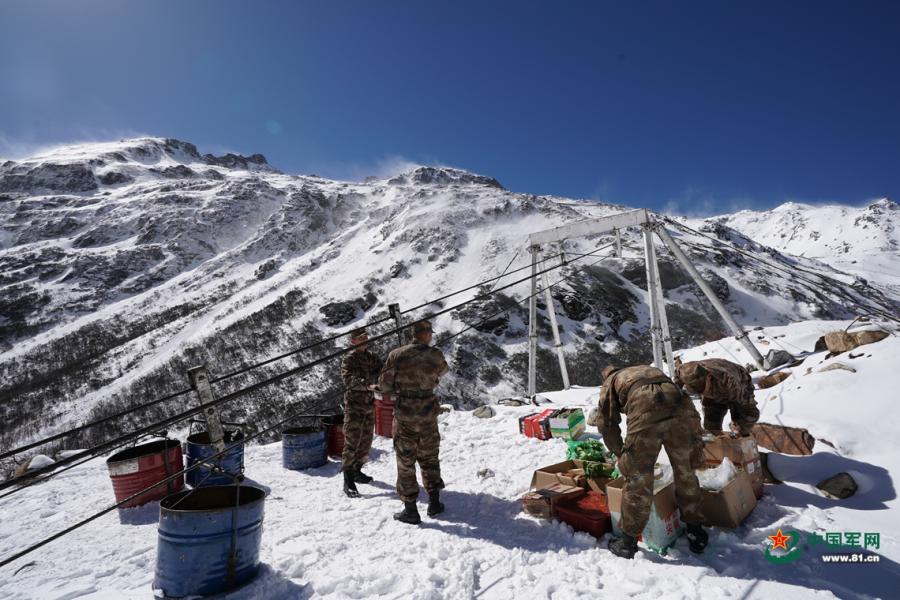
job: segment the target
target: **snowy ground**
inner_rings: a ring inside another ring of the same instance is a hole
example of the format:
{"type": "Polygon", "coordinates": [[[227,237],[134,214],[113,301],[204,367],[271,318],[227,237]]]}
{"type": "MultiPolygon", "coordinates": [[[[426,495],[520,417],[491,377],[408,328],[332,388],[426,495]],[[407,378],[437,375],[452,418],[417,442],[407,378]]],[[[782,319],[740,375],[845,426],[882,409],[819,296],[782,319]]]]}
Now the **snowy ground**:
{"type": "MultiPolygon", "coordinates": [[[[390,440],[377,437],[369,470],[376,482],[360,488],[364,497],[353,501],[342,496],[338,462],[305,473],[282,470],[280,443],[248,448],[247,475],[272,491],[267,498],[261,576],[245,588],[224,596],[229,600],[308,598],[586,598],[590,597],[719,598],[766,598],[895,597],[900,579],[898,529],[900,509],[891,475],[899,470],[896,394],[891,388],[900,355],[900,337],[863,347],[861,358],[835,357],[859,370],[816,373],[825,353],[811,355],[782,385],[756,392],[765,421],[804,426],[836,447],[819,442],[812,457],[773,457],[772,467],[787,483],[766,488],[766,495],[745,524],[733,531],[714,529],[706,555],[691,555],[683,538],[664,558],[643,550],[633,562],[613,557],[601,543],[560,523],[543,521],[521,514],[518,498],[527,490],[534,468],[564,460],[565,446],[561,440],[537,441],[517,435],[517,418],[530,409],[498,406],[498,415],[488,420],[473,418],[470,412],[456,412],[441,416],[443,473],[448,486],[444,496],[448,511],[435,520],[424,516],[420,528],[399,524],[390,515],[401,507],[392,488],[395,470],[390,440]],[[823,565],[815,549],[791,565],[772,565],[763,558],[764,541],[779,527],[803,532],[880,532],[879,564],[823,565]],[[846,501],[828,500],[813,487],[819,478],[847,470],[860,482],[860,493],[846,501]],[[482,480],[476,473],[490,468],[495,475],[482,480]]],[[[25,598],[114,600],[150,597],[156,549],[156,505],[130,510],[130,519],[144,524],[125,524],[113,513],[3,569],[0,579],[0,598],[25,598]]],[[[112,494],[104,463],[99,459],[0,503],[0,556],[5,556],[111,503],[112,494]]],[[[755,332],[775,348],[781,346],[795,353],[811,349],[818,335],[848,323],[809,322],[755,332]]],[[[684,353],[689,360],[703,355],[744,358],[733,340],[722,340],[684,353]]],[[[595,402],[597,389],[583,388],[546,395],[558,403],[587,405],[595,402]]]]}

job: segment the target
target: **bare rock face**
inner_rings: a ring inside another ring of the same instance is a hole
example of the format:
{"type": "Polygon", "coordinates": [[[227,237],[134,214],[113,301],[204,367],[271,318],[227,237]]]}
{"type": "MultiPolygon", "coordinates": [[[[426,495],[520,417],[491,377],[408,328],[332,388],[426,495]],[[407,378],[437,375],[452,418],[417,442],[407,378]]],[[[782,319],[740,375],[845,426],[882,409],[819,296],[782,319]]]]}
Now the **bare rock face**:
{"type": "Polygon", "coordinates": [[[854,495],[858,489],[858,485],[850,474],[846,472],[841,472],[818,483],[816,487],[832,498],[839,499],[845,499],[854,495]]]}

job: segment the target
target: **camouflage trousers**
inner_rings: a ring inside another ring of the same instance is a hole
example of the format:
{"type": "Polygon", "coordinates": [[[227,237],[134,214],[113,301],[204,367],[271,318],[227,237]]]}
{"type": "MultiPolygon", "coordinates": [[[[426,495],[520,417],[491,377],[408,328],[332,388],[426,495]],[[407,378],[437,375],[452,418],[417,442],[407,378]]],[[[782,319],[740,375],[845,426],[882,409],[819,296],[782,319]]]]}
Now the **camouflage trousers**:
{"type": "Polygon", "coordinates": [[[342,456],[342,470],[351,470],[362,466],[367,460],[373,441],[375,417],[373,396],[372,392],[352,391],[346,391],[344,398],[344,416],[343,431],[345,440],[342,456]]]}
{"type": "Polygon", "coordinates": [[[704,397],[702,401],[703,417],[703,428],[709,432],[718,433],[722,431],[724,417],[730,411],[732,421],[742,435],[750,435],[753,425],[759,420],[760,412],[754,401],[744,404],[739,403],[729,404],[720,403],[704,397]]]}
{"type": "Polygon", "coordinates": [[[625,478],[622,503],[621,528],[623,532],[635,537],[640,535],[648,521],[653,497],[654,467],[661,449],[665,448],[673,470],[677,503],[682,513],[682,519],[687,523],[700,523],[702,518],[699,512],[701,492],[694,470],[702,464],[702,444],[698,418],[673,418],[650,426],[638,432],[628,432],[618,464],[620,471],[625,478]]]}
{"type": "Polygon", "coordinates": [[[418,498],[419,490],[416,474],[416,462],[421,470],[423,486],[428,492],[439,490],[445,486],[441,477],[439,458],[440,437],[437,420],[438,412],[438,402],[435,396],[423,399],[402,397],[397,399],[392,426],[392,432],[398,473],[396,487],[398,495],[405,502],[414,501],[418,498]]]}

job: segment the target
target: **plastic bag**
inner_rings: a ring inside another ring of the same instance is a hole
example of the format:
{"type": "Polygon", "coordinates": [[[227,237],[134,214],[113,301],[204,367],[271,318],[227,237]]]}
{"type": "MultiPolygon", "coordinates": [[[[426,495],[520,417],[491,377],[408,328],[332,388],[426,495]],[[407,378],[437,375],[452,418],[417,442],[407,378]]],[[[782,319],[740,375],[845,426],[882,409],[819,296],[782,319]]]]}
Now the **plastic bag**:
{"type": "Polygon", "coordinates": [[[697,470],[696,474],[701,488],[712,491],[718,491],[722,489],[726,486],[733,480],[737,473],[736,469],[732,462],[727,457],[717,466],[712,468],[697,470]]]}

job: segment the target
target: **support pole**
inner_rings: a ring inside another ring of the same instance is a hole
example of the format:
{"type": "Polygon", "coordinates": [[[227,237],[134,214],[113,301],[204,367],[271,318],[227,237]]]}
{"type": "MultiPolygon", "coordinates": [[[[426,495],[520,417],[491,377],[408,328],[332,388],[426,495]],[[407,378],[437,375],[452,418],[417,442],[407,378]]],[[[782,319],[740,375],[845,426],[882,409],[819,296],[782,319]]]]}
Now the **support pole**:
{"type": "Polygon", "coordinates": [[[659,311],[655,290],[656,284],[655,256],[651,231],[648,223],[642,227],[643,236],[648,297],[650,309],[651,324],[650,331],[654,366],[663,369],[663,359],[659,311]]]}
{"type": "Polygon", "coordinates": [[[546,272],[542,274],[542,284],[544,288],[545,298],[548,314],[550,318],[556,351],[559,363],[560,371],[563,383],[564,389],[570,389],[570,384],[558,324],[555,309],[555,304],[553,299],[548,277],[546,272]]]}
{"type": "Polygon", "coordinates": [[[615,235],[615,256],[618,258],[622,258],[622,246],[620,229],[615,227],[614,231],[615,235]]]}
{"type": "Polygon", "coordinates": [[[665,305],[665,301],[659,273],[658,261],[651,235],[651,242],[649,247],[648,264],[653,270],[654,292],[661,342],[667,373],[670,377],[674,376],[675,369],[670,332],[667,317],[665,305]]]}
{"type": "Polygon", "coordinates": [[[655,229],[660,237],[686,269],[692,278],[720,315],[735,337],[747,350],[756,365],[761,369],[765,369],[764,359],[743,330],[737,323],[709,286],[703,279],[688,257],[674,240],[665,228],[660,225],[655,229]]]}
{"type": "Polygon", "coordinates": [[[192,388],[197,393],[203,412],[210,440],[210,444],[214,446],[217,452],[225,451],[224,430],[216,408],[212,404],[215,400],[210,385],[208,372],[205,366],[198,366],[189,369],[188,373],[192,388]]]}
{"type": "Polygon", "coordinates": [[[528,396],[533,397],[536,392],[536,362],[537,340],[537,272],[539,247],[534,246],[529,248],[532,258],[531,295],[529,301],[529,328],[528,332],[529,340],[528,350],[529,354],[528,371],[528,396]]]}
{"type": "Polygon", "coordinates": [[[388,305],[389,313],[390,317],[393,318],[397,332],[398,342],[400,346],[404,345],[403,341],[402,332],[402,324],[401,313],[400,308],[398,303],[388,305]]]}

